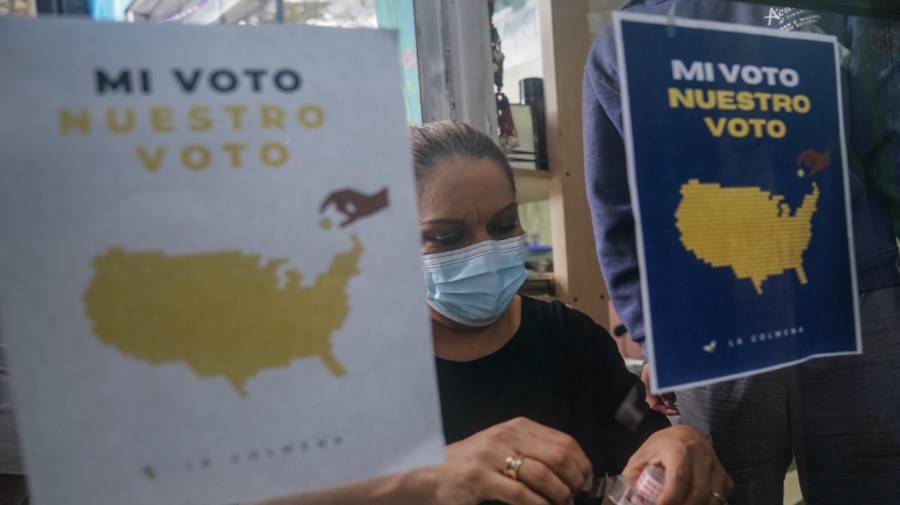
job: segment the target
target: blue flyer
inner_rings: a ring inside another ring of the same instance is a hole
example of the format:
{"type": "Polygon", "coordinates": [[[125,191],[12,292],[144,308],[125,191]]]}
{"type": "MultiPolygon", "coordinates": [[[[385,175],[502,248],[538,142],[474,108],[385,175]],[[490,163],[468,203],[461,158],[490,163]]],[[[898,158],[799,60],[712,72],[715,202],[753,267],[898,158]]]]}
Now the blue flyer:
{"type": "Polygon", "coordinates": [[[648,357],[652,367],[652,390],[660,392],[721,381],[793,365],[815,357],[862,353],[861,348],[843,122],[838,44],[832,36],[617,12],[615,24],[631,195],[636,219],[648,357]]]}

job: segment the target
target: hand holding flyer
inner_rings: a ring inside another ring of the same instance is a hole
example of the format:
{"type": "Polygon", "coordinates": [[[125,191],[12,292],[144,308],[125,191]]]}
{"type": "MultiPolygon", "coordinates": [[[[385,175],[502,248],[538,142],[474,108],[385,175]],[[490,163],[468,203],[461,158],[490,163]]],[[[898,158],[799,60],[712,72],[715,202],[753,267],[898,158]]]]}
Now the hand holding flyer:
{"type": "Polygon", "coordinates": [[[617,13],[615,19],[631,200],[635,208],[645,331],[652,390],[656,393],[738,377],[799,363],[812,357],[861,353],[849,211],[849,200],[837,46],[833,37],[692,20],[674,20],[675,36],[668,34],[669,21],[657,16],[617,13]]]}

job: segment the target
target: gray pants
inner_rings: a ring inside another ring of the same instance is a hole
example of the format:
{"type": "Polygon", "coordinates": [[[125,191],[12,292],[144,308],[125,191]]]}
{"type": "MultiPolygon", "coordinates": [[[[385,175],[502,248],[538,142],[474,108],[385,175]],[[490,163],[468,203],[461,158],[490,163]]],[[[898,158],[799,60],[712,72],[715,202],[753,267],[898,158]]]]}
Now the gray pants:
{"type": "Polygon", "coordinates": [[[721,461],[735,482],[735,494],[728,500],[731,505],[781,505],[783,501],[783,480],[792,457],[796,457],[802,493],[807,505],[900,505],[900,286],[861,293],[860,307],[864,355],[816,359],[798,366],[761,375],[678,392],[678,404],[683,422],[697,427],[708,435],[721,461]]]}

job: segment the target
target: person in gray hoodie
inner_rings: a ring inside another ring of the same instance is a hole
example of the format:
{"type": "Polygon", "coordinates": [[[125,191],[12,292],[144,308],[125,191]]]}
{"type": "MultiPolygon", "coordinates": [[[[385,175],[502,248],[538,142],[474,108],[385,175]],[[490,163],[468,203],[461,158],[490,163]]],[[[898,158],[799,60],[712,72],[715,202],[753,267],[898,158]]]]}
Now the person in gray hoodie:
{"type": "MultiPolygon", "coordinates": [[[[796,459],[802,491],[807,504],[900,504],[900,402],[884,389],[900,383],[900,264],[897,238],[900,234],[900,65],[900,22],[720,0],[630,0],[622,7],[625,11],[693,18],[789,30],[832,33],[849,52],[841,62],[854,236],[864,355],[819,359],[787,369],[678,392],[677,397],[646,395],[651,408],[670,414],[680,413],[682,420],[703,430],[709,437],[736,487],[730,504],[779,505],[783,503],[783,480],[793,455],[796,459]]],[[[643,343],[644,333],[639,267],[627,173],[615,47],[610,29],[595,40],[585,68],[583,113],[586,181],[601,269],[615,307],[633,339],[643,343]]],[[[642,378],[648,380],[647,364],[642,378]]]]}

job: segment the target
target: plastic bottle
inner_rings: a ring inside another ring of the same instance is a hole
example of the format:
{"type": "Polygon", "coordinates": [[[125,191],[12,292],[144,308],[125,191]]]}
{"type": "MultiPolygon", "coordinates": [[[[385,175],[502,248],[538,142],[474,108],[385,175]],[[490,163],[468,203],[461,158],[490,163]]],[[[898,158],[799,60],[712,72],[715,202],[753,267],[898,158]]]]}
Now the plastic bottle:
{"type": "Polygon", "coordinates": [[[616,505],[655,505],[662,493],[665,473],[661,466],[646,466],[637,481],[633,484],[621,475],[617,476],[612,480],[607,495],[616,505]]]}

